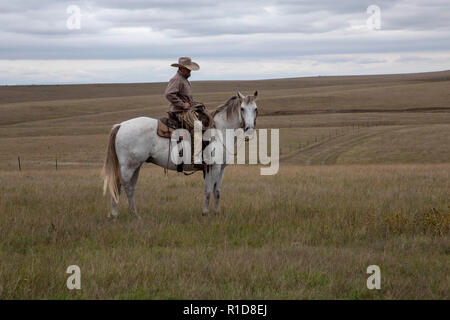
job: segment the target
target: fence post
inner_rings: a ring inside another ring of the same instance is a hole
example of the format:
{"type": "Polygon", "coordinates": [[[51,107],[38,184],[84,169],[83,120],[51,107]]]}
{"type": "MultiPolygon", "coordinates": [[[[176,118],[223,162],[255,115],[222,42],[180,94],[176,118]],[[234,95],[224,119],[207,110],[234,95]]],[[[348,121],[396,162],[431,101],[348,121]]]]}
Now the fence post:
{"type": "Polygon", "coordinates": [[[19,171],[21,171],[21,165],[20,156],[18,156],[18,163],[19,171]]]}

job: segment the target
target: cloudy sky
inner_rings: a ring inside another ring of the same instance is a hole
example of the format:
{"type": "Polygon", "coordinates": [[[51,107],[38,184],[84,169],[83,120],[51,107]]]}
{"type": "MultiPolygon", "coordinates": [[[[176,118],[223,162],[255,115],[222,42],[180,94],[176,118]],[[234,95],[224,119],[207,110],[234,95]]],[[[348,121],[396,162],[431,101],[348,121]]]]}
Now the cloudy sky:
{"type": "Polygon", "coordinates": [[[34,0],[13,1],[1,0],[0,5],[0,85],[9,84],[98,83],[167,81],[175,70],[168,65],[180,56],[191,56],[202,68],[193,75],[192,80],[251,79],[327,75],[397,73],[450,70],[450,0],[365,0],[344,1],[330,0],[280,1],[258,0],[253,1],[161,0],[119,0],[67,1],[34,0]]]}

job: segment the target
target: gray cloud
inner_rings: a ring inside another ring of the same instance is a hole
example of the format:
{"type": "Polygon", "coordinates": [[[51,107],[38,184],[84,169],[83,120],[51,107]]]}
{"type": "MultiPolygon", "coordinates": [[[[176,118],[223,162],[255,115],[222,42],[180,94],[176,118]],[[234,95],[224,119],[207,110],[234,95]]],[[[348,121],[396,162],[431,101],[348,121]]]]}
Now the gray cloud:
{"type": "MultiPolygon", "coordinates": [[[[272,33],[322,33],[342,29],[348,26],[350,20],[357,19],[364,21],[368,16],[365,9],[375,1],[337,1],[331,0],[319,1],[315,0],[297,1],[284,0],[280,1],[224,1],[215,3],[210,1],[195,0],[191,1],[118,1],[114,0],[80,1],[67,2],[43,0],[39,1],[4,2],[0,5],[1,31],[23,34],[38,34],[57,35],[70,33],[65,26],[67,15],[65,10],[69,4],[75,4],[81,8],[83,16],[83,27],[79,34],[100,34],[106,30],[117,27],[147,27],[158,31],[167,32],[172,36],[189,36],[235,34],[272,33]]],[[[388,29],[425,29],[450,28],[450,3],[446,1],[392,1],[380,0],[375,2],[382,10],[383,28],[388,29]]]]}
{"type": "MultiPolygon", "coordinates": [[[[402,58],[397,56],[397,63],[405,63],[426,53],[435,52],[450,53],[450,2],[437,0],[367,0],[360,1],[310,0],[300,1],[288,0],[272,1],[268,0],[211,2],[205,0],[179,1],[171,0],[149,1],[140,0],[52,1],[48,0],[36,1],[26,0],[22,1],[4,1],[0,3],[0,59],[37,59],[50,60],[67,59],[71,60],[90,59],[106,60],[119,59],[174,59],[181,55],[189,55],[201,59],[252,61],[256,59],[301,59],[314,54],[316,64],[326,63],[335,56],[342,64],[346,58],[357,64],[380,64],[387,60],[382,57],[359,57],[368,55],[412,53],[413,57],[402,58]],[[81,30],[67,30],[67,5],[79,5],[82,15],[81,30]],[[381,30],[369,30],[366,26],[367,6],[377,4],[381,9],[381,30]]],[[[422,62],[435,66],[437,57],[428,55],[422,62]]],[[[439,63],[448,70],[449,65],[441,59],[439,63]]],[[[330,69],[330,75],[337,72],[330,69]]]]}

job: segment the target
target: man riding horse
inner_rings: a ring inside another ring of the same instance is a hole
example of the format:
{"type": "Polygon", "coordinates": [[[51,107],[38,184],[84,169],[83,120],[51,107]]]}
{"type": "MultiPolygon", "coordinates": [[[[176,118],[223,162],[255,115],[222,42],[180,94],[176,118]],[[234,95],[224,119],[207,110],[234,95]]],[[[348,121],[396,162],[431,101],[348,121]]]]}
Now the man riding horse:
{"type": "MultiPolygon", "coordinates": [[[[169,117],[176,122],[175,128],[184,128],[191,132],[191,137],[193,137],[192,133],[194,122],[198,120],[202,122],[204,130],[208,127],[212,126],[212,118],[204,105],[205,104],[194,102],[192,94],[192,88],[188,79],[190,76],[192,70],[196,71],[200,68],[198,64],[194,62],[188,57],[180,57],[177,62],[170,65],[178,68],[177,73],[171,78],[165,91],[165,96],[170,103],[169,117]]],[[[193,150],[195,155],[198,156],[202,149],[193,150]]],[[[198,141],[194,146],[201,146],[202,141],[198,141]]],[[[182,171],[182,165],[178,165],[178,171],[182,171]]]]}

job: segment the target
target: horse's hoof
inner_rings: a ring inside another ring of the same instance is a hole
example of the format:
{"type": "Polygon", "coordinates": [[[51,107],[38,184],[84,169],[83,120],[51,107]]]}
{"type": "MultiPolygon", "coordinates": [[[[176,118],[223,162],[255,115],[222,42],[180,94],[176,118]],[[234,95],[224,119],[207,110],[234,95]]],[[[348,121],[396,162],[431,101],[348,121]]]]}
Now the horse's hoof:
{"type": "Polygon", "coordinates": [[[207,211],[203,211],[202,214],[202,216],[207,216],[209,212],[207,211]]]}

